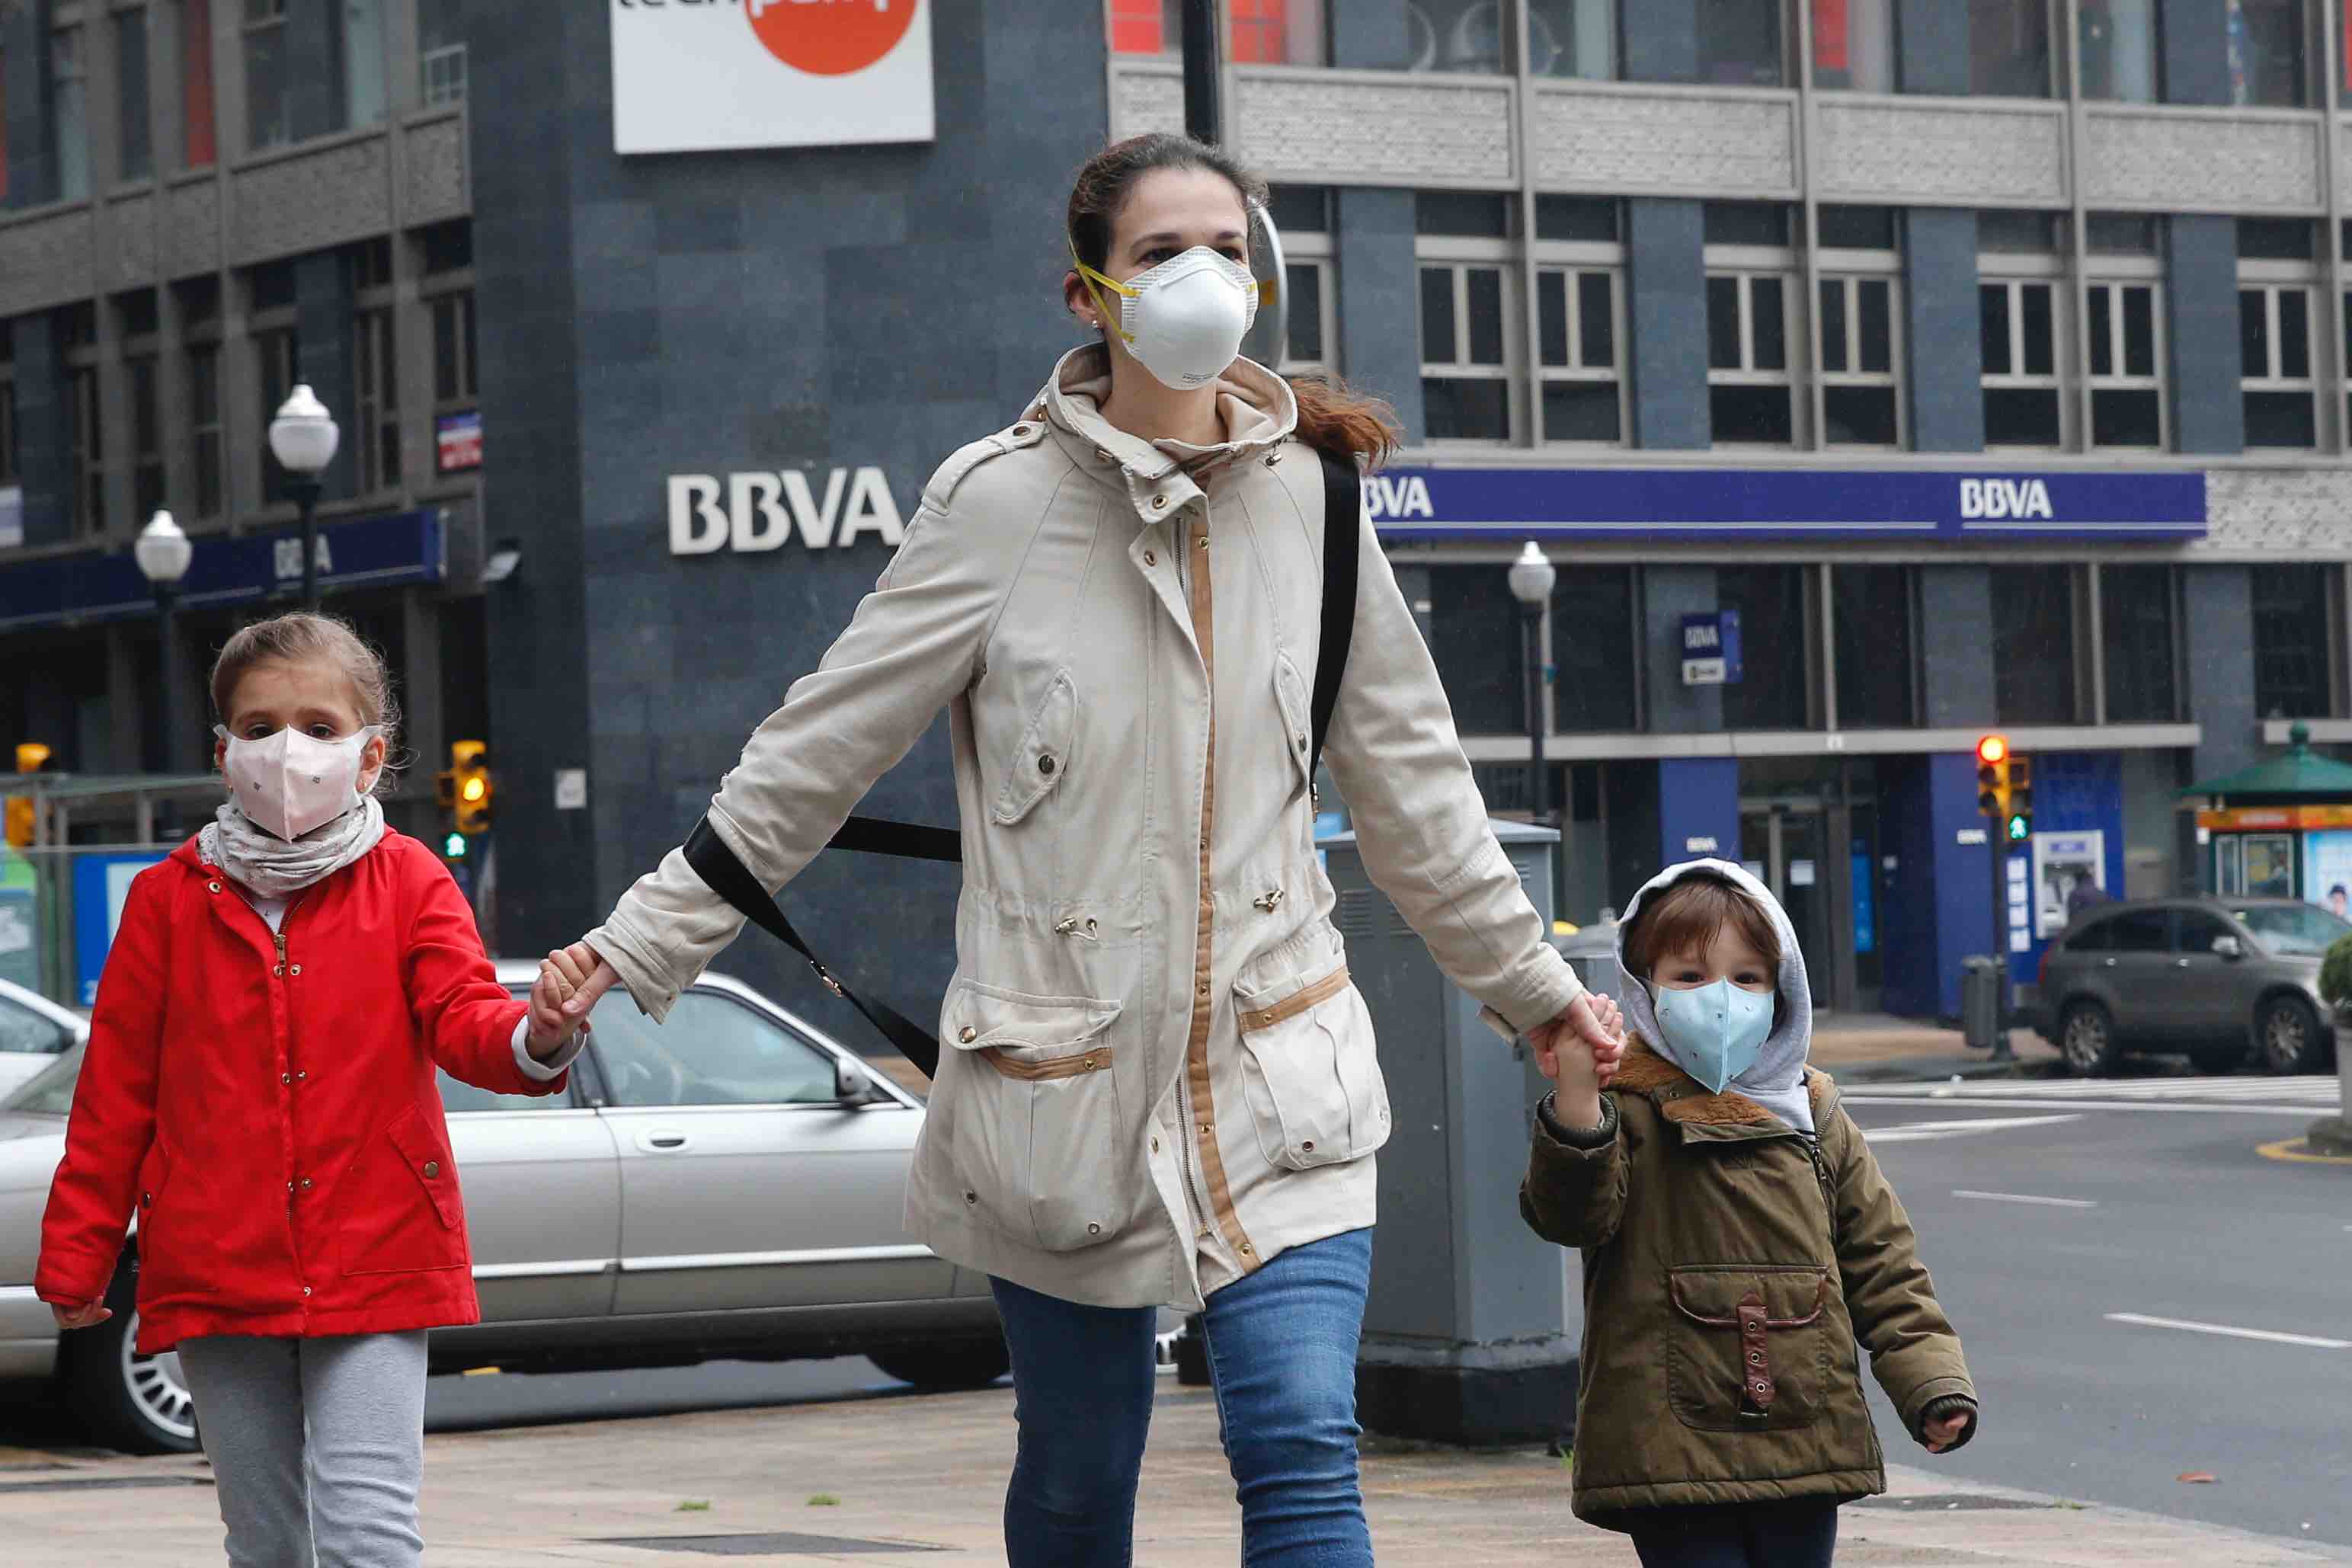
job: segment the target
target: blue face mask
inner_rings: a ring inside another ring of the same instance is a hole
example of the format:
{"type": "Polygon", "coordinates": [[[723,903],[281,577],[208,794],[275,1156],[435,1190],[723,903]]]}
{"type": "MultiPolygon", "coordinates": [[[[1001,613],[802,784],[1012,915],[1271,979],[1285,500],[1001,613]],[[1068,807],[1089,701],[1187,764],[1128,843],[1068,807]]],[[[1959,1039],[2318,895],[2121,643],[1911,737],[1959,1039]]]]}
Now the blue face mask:
{"type": "Polygon", "coordinates": [[[1771,993],[1758,994],[1734,985],[1727,979],[1692,989],[1654,988],[1654,1007],[1665,1047],[1678,1065],[1713,1092],[1718,1093],[1755,1062],[1772,1028],[1775,998],[1771,993]]]}

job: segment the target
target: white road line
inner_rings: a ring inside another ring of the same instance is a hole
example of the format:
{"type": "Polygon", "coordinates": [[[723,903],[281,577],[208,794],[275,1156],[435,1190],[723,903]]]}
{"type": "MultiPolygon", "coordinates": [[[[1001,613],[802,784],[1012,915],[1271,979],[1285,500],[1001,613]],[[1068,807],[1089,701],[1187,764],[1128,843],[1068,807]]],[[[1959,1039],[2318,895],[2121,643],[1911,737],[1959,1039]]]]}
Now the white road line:
{"type": "Polygon", "coordinates": [[[2079,1114],[1985,1118],[1900,1124],[1881,1131],[1864,1130],[1867,1140],[1873,1144],[1941,1140],[2029,1127],[2051,1125],[2080,1120],[2079,1114]]]}
{"type": "Polygon", "coordinates": [[[1926,1094],[1945,1100],[2000,1101],[2043,1100],[2184,1102],[2261,1101],[2277,1104],[2331,1106],[2341,1100],[2341,1087],[2336,1076],[2332,1074],[2276,1078],[2250,1077],[2238,1079],[2183,1078],[2143,1079],[2039,1079],[1971,1080],[1958,1084],[1925,1081],[1843,1086],[1842,1092],[1847,1100],[1858,1100],[1926,1094]]]}
{"type": "MultiPolygon", "coordinates": [[[[2315,1109],[2314,1104],[2199,1103],[2045,1099],[2006,1099],[1997,1101],[1979,1101],[1990,1109],[2092,1110],[2218,1114],[2282,1114],[2310,1118],[2315,1109]]],[[[1919,1093],[1916,1089],[1905,1093],[1874,1095],[1866,1098],[1840,1092],[1850,1106],[1889,1106],[1952,1109],[1969,1102],[1951,1096],[1919,1093]]]]}
{"type": "Polygon", "coordinates": [[[2352,1341],[2175,1320],[2128,1313],[2105,1314],[2106,1321],[2131,1325],[2166,1329],[2326,1350],[2352,1350],[2352,1341]]]}
{"type": "Polygon", "coordinates": [[[1955,1189],[1952,1194],[1954,1197],[2071,1209],[2093,1209],[2099,1206],[2097,1201],[1960,1189],[1955,1189]]]}

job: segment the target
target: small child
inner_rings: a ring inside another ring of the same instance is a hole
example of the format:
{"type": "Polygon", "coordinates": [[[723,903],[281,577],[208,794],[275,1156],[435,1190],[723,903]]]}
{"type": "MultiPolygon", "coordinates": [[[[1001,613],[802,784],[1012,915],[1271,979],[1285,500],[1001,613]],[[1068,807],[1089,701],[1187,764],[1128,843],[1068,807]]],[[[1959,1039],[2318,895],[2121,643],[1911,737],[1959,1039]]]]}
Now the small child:
{"type": "Polygon", "coordinates": [[[1622,1005],[1636,1037],[1605,1097],[1590,1050],[1562,1036],[1538,1050],[1538,1064],[1558,1087],[1542,1103],[1520,1206],[1528,1225],[1549,1241],[1582,1249],[1587,1309],[1571,1506],[1580,1519],[1630,1533],[1644,1568],[1812,1568],[1832,1563],[1840,1503],[1885,1490],[1883,1459],[1860,1380],[1857,1337],[1910,1433],[1932,1453],[1956,1448],[1974,1435],[1977,1405],[1958,1339],[1937,1300],[1908,1220],[1827,1076],[1805,1068],[1811,1029],[1810,985],[1792,928],[1771,893],[1738,866],[1706,859],[1669,868],[1641,891],[1620,927],[1622,1005]]]}
{"type": "Polygon", "coordinates": [[[527,1009],[497,979],[465,899],[430,850],[387,827],[374,795],[397,726],[383,662],[345,623],[297,613],[247,626],[228,640],[211,674],[227,800],[202,832],[132,882],[105,969],[45,1224],[35,1290],[65,1331],[89,1327],[136,1304],[140,1353],[178,1350],[213,1470],[233,1564],[355,1563],[411,1568],[421,1561],[418,1504],[428,1327],[478,1322],[464,1212],[434,1068],[494,1092],[557,1093],[578,1046],[558,1012],[580,977],[549,961],[527,1009]],[[137,1260],[125,1257],[124,1233],[136,1215],[137,1260]]]}

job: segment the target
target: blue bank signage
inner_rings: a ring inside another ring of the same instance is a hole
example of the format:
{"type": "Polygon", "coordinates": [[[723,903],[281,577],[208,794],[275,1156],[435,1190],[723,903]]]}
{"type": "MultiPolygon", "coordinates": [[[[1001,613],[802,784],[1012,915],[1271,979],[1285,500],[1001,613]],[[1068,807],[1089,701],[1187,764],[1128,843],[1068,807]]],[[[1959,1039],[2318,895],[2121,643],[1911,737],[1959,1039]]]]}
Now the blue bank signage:
{"type": "Polygon", "coordinates": [[[2206,476],[2200,471],[2146,472],[2078,471],[2058,472],[1677,468],[1431,468],[1391,469],[1364,480],[1366,506],[1384,538],[1435,540],[1507,535],[1512,538],[1658,540],[1832,538],[1863,539],[2103,539],[2162,541],[2202,538],[2207,531],[2206,476]]]}
{"type": "MultiPolygon", "coordinates": [[[[153,593],[128,552],[49,557],[0,568],[0,630],[98,622],[152,614],[153,593]]],[[[347,589],[436,582],[446,577],[445,532],[438,510],[429,509],[320,526],[317,542],[317,575],[323,589],[347,589]]],[[[178,602],[191,607],[259,602],[299,588],[303,562],[299,532],[286,530],[234,536],[198,534],[178,602]]]]}
{"type": "Polygon", "coordinates": [[[1686,615],[1681,618],[1683,685],[1689,686],[1740,684],[1744,673],[1739,610],[1721,609],[1712,612],[1686,615]]]}

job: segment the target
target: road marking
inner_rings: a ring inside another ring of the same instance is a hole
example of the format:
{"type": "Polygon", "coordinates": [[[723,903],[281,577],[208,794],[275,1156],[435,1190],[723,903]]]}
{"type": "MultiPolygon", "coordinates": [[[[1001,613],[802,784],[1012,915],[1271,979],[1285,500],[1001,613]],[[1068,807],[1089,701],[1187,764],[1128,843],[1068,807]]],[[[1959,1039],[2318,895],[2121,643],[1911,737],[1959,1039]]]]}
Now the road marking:
{"type": "MultiPolygon", "coordinates": [[[[1975,1101],[1991,1109],[2093,1110],[2219,1114],[2272,1113],[2310,1118],[2315,1107],[2310,1104],[2189,1103],[2132,1100],[2095,1100],[2081,1099],[2005,1099],[1975,1101]]],[[[1864,1096],[1839,1091],[1849,1106],[1891,1106],[1951,1109],[1969,1102],[1948,1094],[1923,1094],[1915,1087],[1902,1092],[1864,1096]]]]}
{"type": "Polygon", "coordinates": [[[2096,1100],[2137,1103],[2214,1103],[2251,1101],[2277,1105],[2331,1108],[2341,1102],[2341,1083],[2335,1074],[2288,1077],[1971,1080],[1958,1084],[1927,1081],[1841,1086],[1841,1092],[1849,1101],[1926,1095],[1943,1101],[2096,1100]]]}
{"type": "Polygon", "coordinates": [[[2265,1158],[2288,1163],[2305,1163],[2336,1165],[2352,1165],[2352,1156],[2317,1154],[2310,1152],[2308,1139],[2296,1138],[2258,1146],[2256,1152],[2265,1158]]]}
{"type": "Polygon", "coordinates": [[[2352,1341],[2153,1317],[2131,1313],[2111,1313],[2105,1315],[2106,1321],[2131,1325],[2165,1329],[2326,1350],[2352,1350],[2352,1341]]]}
{"type": "Polygon", "coordinates": [[[2072,1209],[2091,1209],[2100,1206],[2096,1201],[1959,1189],[1955,1189],[1952,1194],[1955,1197],[2072,1209]]]}
{"type": "Polygon", "coordinates": [[[2052,1125],[2081,1120],[2078,1114],[1989,1118],[1902,1124],[1879,1131],[1864,1129],[1866,1140],[1873,1145],[1919,1141],[1935,1141],[2029,1127],[2052,1125]]]}

